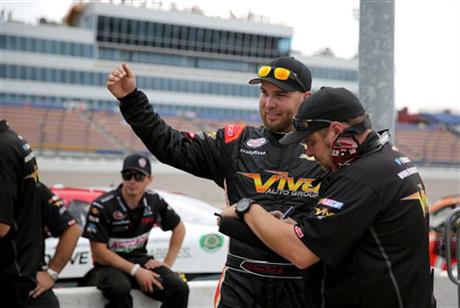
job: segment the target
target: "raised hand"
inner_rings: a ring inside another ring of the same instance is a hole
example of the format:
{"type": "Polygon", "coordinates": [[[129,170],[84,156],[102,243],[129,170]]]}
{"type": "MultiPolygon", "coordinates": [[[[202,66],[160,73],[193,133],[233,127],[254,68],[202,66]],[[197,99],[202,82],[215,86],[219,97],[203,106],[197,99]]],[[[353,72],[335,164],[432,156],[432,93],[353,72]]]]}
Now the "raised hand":
{"type": "Polygon", "coordinates": [[[124,97],[133,91],[136,87],[136,81],[134,73],[130,70],[126,64],[122,64],[122,66],[112,71],[108,76],[106,85],[108,89],[116,98],[120,98],[124,97]]]}

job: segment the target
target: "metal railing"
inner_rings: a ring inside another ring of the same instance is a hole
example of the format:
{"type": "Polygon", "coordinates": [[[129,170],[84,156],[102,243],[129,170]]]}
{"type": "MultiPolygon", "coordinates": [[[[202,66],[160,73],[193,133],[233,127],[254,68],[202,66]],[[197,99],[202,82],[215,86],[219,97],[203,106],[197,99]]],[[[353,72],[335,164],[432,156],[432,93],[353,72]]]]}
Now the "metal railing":
{"type": "Polygon", "coordinates": [[[460,264],[459,260],[460,252],[460,208],[455,208],[446,220],[445,229],[446,234],[445,239],[446,255],[447,271],[449,279],[455,284],[457,285],[458,293],[458,303],[460,307],[460,264]],[[452,244],[454,239],[453,237],[454,233],[456,235],[455,242],[456,243],[455,247],[456,253],[454,257],[452,255],[452,244]],[[453,271],[453,259],[456,259],[457,263],[457,272],[456,277],[453,271]]]}

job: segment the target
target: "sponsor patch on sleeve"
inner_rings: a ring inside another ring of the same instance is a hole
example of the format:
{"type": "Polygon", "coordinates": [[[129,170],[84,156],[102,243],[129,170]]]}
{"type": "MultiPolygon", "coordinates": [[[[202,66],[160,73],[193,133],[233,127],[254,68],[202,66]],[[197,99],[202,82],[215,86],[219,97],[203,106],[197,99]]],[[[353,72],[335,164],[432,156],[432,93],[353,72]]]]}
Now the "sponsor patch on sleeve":
{"type": "Polygon", "coordinates": [[[408,163],[411,162],[409,158],[404,156],[403,157],[399,157],[395,159],[395,162],[399,165],[403,165],[408,163]]]}
{"type": "Polygon", "coordinates": [[[86,232],[91,233],[92,233],[96,234],[97,232],[97,227],[95,223],[88,223],[86,228],[86,232]]]}
{"type": "Polygon", "coordinates": [[[195,139],[196,135],[194,132],[189,132],[191,131],[185,133],[188,138],[191,139],[195,139]]]}
{"type": "Polygon", "coordinates": [[[303,231],[299,225],[295,225],[294,227],[294,231],[298,237],[300,239],[304,237],[304,235],[303,231]]]}
{"type": "Polygon", "coordinates": [[[185,136],[189,139],[198,139],[196,138],[203,140],[205,140],[205,135],[204,133],[200,131],[201,132],[195,132],[197,133],[189,131],[187,132],[185,132],[185,136]]]}
{"type": "Polygon", "coordinates": [[[225,134],[225,143],[227,144],[232,142],[238,139],[241,135],[245,127],[245,125],[243,124],[230,124],[226,126],[225,126],[224,130],[225,134]]]}
{"type": "Polygon", "coordinates": [[[209,132],[208,131],[207,136],[214,140],[216,140],[217,136],[217,132],[215,131],[211,132],[209,132]]]}
{"type": "Polygon", "coordinates": [[[410,167],[398,173],[398,177],[401,179],[403,179],[411,175],[418,173],[416,167],[410,167]]]}
{"type": "Polygon", "coordinates": [[[334,200],[326,198],[323,198],[319,200],[318,204],[324,205],[324,206],[333,208],[339,210],[343,207],[344,204],[341,202],[334,200]]]}

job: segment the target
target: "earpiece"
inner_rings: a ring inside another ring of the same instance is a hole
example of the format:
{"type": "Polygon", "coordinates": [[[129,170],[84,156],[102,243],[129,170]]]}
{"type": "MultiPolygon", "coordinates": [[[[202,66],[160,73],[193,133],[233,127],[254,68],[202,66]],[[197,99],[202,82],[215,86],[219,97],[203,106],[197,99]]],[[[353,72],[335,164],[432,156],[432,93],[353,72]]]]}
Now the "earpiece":
{"type": "Polygon", "coordinates": [[[355,136],[363,133],[368,129],[373,128],[367,114],[366,118],[360,123],[347,128],[348,129],[343,130],[339,127],[333,127],[337,135],[335,140],[332,145],[331,150],[332,160],[339,168],[350,163],[351,162],[361,156],[365,156],[381,149],[385,143],[389,141],[389,138],[386,130],[375,133],[378,138],[371,138],[372,140],[361,145],[355,136]],[[380,134],[385,137],[381,139],[380,134]]]}
{"type": "Polygon", "coordinates": [[[339,167],[341,167],[348,164],[352,161],[359,157],[359,149],[358,151],[360,145],[358,141],[355,136],[354,130],[347,129],[342,132],[337,130],[337,136],[331,147],[331,153],[333,162],[339,167]]]}

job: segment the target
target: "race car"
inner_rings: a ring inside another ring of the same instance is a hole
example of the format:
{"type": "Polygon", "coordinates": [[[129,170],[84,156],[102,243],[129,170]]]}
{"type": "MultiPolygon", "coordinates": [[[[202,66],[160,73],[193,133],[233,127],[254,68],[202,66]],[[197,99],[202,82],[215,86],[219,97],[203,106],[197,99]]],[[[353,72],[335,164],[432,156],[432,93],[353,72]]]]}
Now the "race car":
{"type": "MultiPolygon", "coordinates": [[[[430,223],[429,242],[430,264],[433,267],[439,270],[445,271],[447,268],[446,260],[445,233],[445,222],[452,210],[460,206],[460,195],[457,194],[444,197],[439,200],[430,206],[430,223]]],[[[457,263],[456,253],[457,241],[456,233],[455,232],[449,236],[451,236],[451,242],[450,242],[452,254],[452,266],[457,263]]]]}
{"type": "MultiPolygon", "coordinates": [[[[228,246],[228,237],[219,233],[214,212],[220,212],[220,210],[204,202],[191,197],[180,194],[155,190],[162,197],[167,201],[180,216],[186,226],[186,235],[180,251],[172,270],[184,274],[186,279],[217,279],[225,263],[228,246]]],[[[74,188],[58,186],[52,186],[51,190],[63,200],[70,213],[77,219],[81,226],[85,225],[86,217],[91,201],[106,191],[106,189],[74,188]]],[[[71,259],[59,276],[60,281],[77,281],[81,278],[93,267],[89,241],[85,238],[80,238],[71,259]]],[[[158,227],[154,227],[150,233],[147,247],[148,253],[157,259],[163,260],[167,253],[171,232],[164,232],[158,227]]],[[[45,259],[47,262],[53,254],[58,242],[57,238],[48,238],[45,242],[45,259]]]]}

